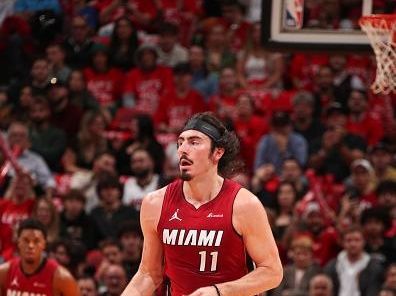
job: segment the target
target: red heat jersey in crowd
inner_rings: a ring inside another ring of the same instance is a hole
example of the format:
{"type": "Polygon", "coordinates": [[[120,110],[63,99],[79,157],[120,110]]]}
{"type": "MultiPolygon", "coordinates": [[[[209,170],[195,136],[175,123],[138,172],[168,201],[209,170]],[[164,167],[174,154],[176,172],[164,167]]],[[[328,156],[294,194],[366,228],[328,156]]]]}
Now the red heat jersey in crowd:
{"type": "Polygon", "coordinates": [[[10,261],[10,267],[6,279],[5,284],[2,288],[3,290],[1,294],[4,295],[18,295],[41,296],[50,296],[54,295],[53,290],[53,283],[54,275],[58,267],[57,262],[51,259],[46,259],[43,264],[36,273],[30,275],[26,275],[21,269],[21,261],[19,257],[10,261]]]}
{"type": "Polygon", "coordinates": [[[370,146],[377,144],[382,138],[384,134],[383,126],[381,120],[372,113],[366,112],[362,116],[358,121],[353,120],[351,116],[348,119],[347,125],[347,129],[350,133],[355,134],[362,137],[366,142],[370,146]]]}
{"type": "MultiPolygon", "coordinates": [[[[112,12],[109,19],[109,22],[114,22],[118,19],[122,17],[127,16],[131,20],[134,25],[135,29],[146,29],[139,21],[133,12],[135,10],[146,16],[151,20],[153,20],[157,14],[158,10],[153,0],[130,0],[125,2],[133,9],[126,9],[126,5],[118,5],[112,12]]],[[[95,8],[101,13],[105,9],[114,3],[114,0],[97,0],[95,6],[95,8]]]]}
{"type": "Polygon", "coordinates": [[[134,95],[136,103],[136,108],[138,111],[145,112],[151,115],[155,114],[159,105],[160,97],[173,88],[173,75],[171,69],[167,68],[168,67],[157,66],[153,71],[145,72],[140,69],[136,68],[128,72],[125,86],[124,93],[131,93],[134,95]]]}
{"type": "Polygon", "coordinates": [[[4,199],[0,201],[0,212],[1,222],[5,225],[7,225],[11,227],[18,226],[19,222],[25,219],[29,218],[32,212],[34,204],[34,199],[28,199],[17,205],[14,201],[8,199],[4,199]]]}
{"type": "Polygon", "coordinates": [[[262,116],[253,115],[248,119],[244,120],[240,118],[237,118],[233,121],[234,125],[235,131],[240,140],[241,144],[241,154],[244,160],[249,171],[253,168],[254,159],[256,155],[256,150],[257,144],[261,138],[264,134],[268,133],[269,129],[268,123],[262,116]]]}
{"type": "Polygon", "coordinates": [[[157,228],[159,237],[163,244],[165,261],[165,275],[170,281],[171,296],[178,296],[190,294],[198,288],[238,279],[247,274],[245,246],[242,237],[238,235],[232,224],[232,217],[234,200],[241,186],[233,181],[225,179],[221,190],[215,198],[197,209],[191,204],[186,201],[182,188],[183,180],[178,180],[168,185],[164,198],[160,220],[157,228]]]}
{"type": "Polygon", "coordinates": [[[296,87],[299,89],[303,89],[311,91],[313,90],[314,86],[315,77],[319,70],[321,66],[328,64],[328,54],[311,54],[297,53],[293,55],[290,66],[290,70],[287,74],[292,78],[298,81],[296,87]]]}
{"type": "Polygon", "coordinates": [[[236,54],[242,50],[247,43],[248,42],[249,34],[251,30],[251,24],[248,22],[243,20],[238,24],[228,22],[226,19],[221,19],[220,22],[227,30],[228,41],[230,42],[229,47],[230,51],[236,54]]]}
{"type": "Polygon", "coordinates": [[[0,217],[1,221],[0,226],[0,234],[1,252],[6,251],[2,249],[7,248],[7,253],[5,258],[9,259],[13,255],[15,248],[15,244],[13,240],[13,236],[15,232],[18,227],[20,222],[30,217],[33,210],[34,204],[34,199],[30,198],[19,204],[17,204],[13,201],[8,199],[4,199],[0,200],[0,217]]]}
{"type": "Polygon", "coordinates": [[[202,96],[198,92],[194,90],[190,90],[185,97],[180,97],[174,92],[169,92],[160,98],[160,103],[156,117],[156,121],[159,123],[165,123],[170,128],[176,130],[181,130],[183,127],[186,121],[196,113],[203,112],[206,108],[204,100],[202,96]]]}
{"type": "Polygon", "coordinates": [[[101,73],[97,72],[90,68],[84,69],[84,74],[87,84],[87,88],[92,94],[96,100],[101,106],[106,107],[110,106],[121,97],[123,82],[123,73],[116,69],[111,69],[105,73],[101,73]]]}

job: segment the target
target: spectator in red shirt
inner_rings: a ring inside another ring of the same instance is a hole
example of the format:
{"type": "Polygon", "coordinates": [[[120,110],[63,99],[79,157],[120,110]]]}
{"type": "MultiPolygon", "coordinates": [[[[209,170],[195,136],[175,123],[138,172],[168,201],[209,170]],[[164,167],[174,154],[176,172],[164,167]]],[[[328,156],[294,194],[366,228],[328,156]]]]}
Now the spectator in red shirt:
{"type": "Polygon", "coordinates": [[[309,202],[307,205],[301,217],[297,223],[293,223],[287,231],[287,234],[294,236],[304,233],[309,234],[313,239],[313,252],[315,261],[323,267],[330,260],[336,256],[339,250],[338,237],[337,231],[334,227],[325,225],[323,214],[318,202],[309,202]]]}
{"type": "Polygon", "coordinates": [[[113,111],[117,106],[119,102],[118,101],[121,97],[124,75],[117,69],[111,67],[109,61],[108,48],[100,44],[96,44],[92,49],[92,66],[85,69],[84,71],[84,75],[87,82],[87,88],[92,94],[100,106],[113,111]]]}
{"type": "Polygon", "coordinates": [[[26,173],[21,173],[12,178],[10,183],[3,199],[0,199],[0,207],[1,227],[6,229],[1,230],[0,234],[4,235],[8,233],[13,233],[10,236],[0,237],[0,241],[5,245],[13,245],[15,248],[14,241],[14,236],[19,225],[19,223],[25,219],[29,218],[33,210],[35,199],[35,194],[33,186],[34,186],[32,177],[26,173]]]}
{"type": "Polygon", "coordinates": [[[237,103],[234,114],[228,114],[233,116],[233,120],[235,131],[240,140],[241,144],[241,153],[246,165],[247,169],[252,173],[254,158],[256,154],[256,147],[258,142],[263,135],[267,133],[269,129],[268,124],[265,119],[260,116],[255,115],[255,108],[253,98],[249,94],[245,93],[238,96],[237,103]]]}
{"type": "Polygon", "coordinates": [[[217,114],[220,118],[224,118],[228,116],[234,112],[235,107],[238,94],[239,94],[238,87],[237,77],[235,69],[231,67],[226,67],[221,70],[220,74],[219,83],[219,92],[215,95],[210,98],[209,103],[209,109],[217,114]]]}
{"type": "Polygon", "coordinates": [[[196,28],[197,22],[203,14],[203,1],[189,0],[159,0],[159,4],[161,15],[165,22],[169,22],[174,24],[178,27],[180,31],[179,38],[180,43],[186,46],[189,44],[194,30],[196,28]]]}
{"type": "Polygon", "coordinates": [[[102,25],[108,24],[113,22],[119,18],[125,16],[131,19],[135,27],[140,30],[153,30],[153,20],[158,16],[159,12],[160,5],[160,1],[148,0],[101,0],[97,2],[97,8],[99,11],[99,18],[102,25]]]}
{"type": "Polygon", "coordinates": [[[205,103],[203,97],[195,90],[191,88],[192,72],[190,65],[187,63],[182,63],[177,65],[173,68],[174,78],[174,90],[167,93],[161,97],[159,107],[156,116],[159,131],[162,132],[175,133],[179,133],[188,119],[195,113],[202,112],[206,109],[205,103]]]}
{"type": "Polygon", "coordinates": [[[221,9],[223,18],[222,17],[222,22],[225,26],[227,30],[226,35],[230,43],[230,48],[233,53],[238,53],[244,46],[248,40],[249,32],[251,29],[251,24],[244,19],[244,15],[246,11],[246,7],[238,1],[223,1],[221,9]]]}
{"type": "Polygon", "coordinates": [[[12,229],[11,229],[0,220],[0,242],[1,240],[0,249],[0,262],[8,261],[12,258],[14,250],[14,247],[11,241],[4,238],[12,237],[13,236],[12,229]]]}
{"type": "Polygon", "coordinates": [[[172,89],[173,81],[173,75],[171,69],[157,65],[158,54],[156,48],[153,46],[147,44],[139,47],[136,53],[136,62],[137,68],[133,69],[127,74],[123,97],[124,105],[131,107],[135,107],[137,111],[150,114],[151,115],[155,114],[158,109],[160,98],[162,96],[172,89]]]}
{"type": "Polygon", "coordinates": [[[291,60],[289,72],[290,78],[294,88],[298,90],[302,89],[310,91],[314,91],[314,84],[315,78],[319,71],[320,67],[326,65],[328,62],[328,55],[323,53],[319,54],[313,54],[297,53],[293,55],[291,60]]]}
{"type": "Polygon", "coordinates": [[[384,132],[382,124],[380,120],[371,113],[368,108],[368,101],[367,92],[355,89],[350,93],[348,101],[349,113],[347,125],[347,129],[350,133],[358,135],[365,139],[368,146],[372,146],[378,143],[382,139],[384,132]]]}

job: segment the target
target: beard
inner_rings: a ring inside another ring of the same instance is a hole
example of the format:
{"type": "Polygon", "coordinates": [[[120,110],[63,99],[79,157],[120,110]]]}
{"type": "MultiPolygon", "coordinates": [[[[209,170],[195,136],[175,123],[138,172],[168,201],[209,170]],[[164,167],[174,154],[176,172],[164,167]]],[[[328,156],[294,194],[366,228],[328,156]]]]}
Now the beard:
{"type": "Polygon", "coordinates": [[[134,174],[137,179],[143,179],[147,177],[150,173],[150,169],[146,168],[148,169],[143,169],[135,171],[134,174]]]}
{"type": "Polygon", "coordinates": [[[192,176],[186,171],[185,170],[181,170],[180,178],[184,181],[188,181],[192,180],[192,176]]]}

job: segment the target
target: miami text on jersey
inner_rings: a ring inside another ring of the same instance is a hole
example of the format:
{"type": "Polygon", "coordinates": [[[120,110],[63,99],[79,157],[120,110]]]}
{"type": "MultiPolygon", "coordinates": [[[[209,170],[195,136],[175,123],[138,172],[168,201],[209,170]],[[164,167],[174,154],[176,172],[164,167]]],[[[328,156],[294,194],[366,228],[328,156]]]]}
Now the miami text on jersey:
{"type": "Polygon", "coordinates": [[[165,228],[163,231],[163,243],[168,245],[191,246],[220,246],[224,231],[220,230],[196,230],[174,229],[170,230],[165,228]]]}
{"type": "Polygon", "coordinates": [[[23,291],[19,291],[10,289],[7,289],[7,293],[6,296],[47,296],[46,294],[36,293],[27,292],[23,291]]]}

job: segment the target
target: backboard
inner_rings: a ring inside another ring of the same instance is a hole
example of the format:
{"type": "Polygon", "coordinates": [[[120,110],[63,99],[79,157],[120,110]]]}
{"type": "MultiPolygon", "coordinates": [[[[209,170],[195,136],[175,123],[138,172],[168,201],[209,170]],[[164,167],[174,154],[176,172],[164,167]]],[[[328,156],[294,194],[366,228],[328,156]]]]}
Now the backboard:
{"type": "MultiPolygon", "coordinates": [[[[373,0],[262,0],[262,32],[263,46],[268,49],[283,51],[294,50],[319,51],[371,51],[368,38],[360,28],[358,21],[361,16],[373,13],[377,8],[373,6],[373,0]]],[[[389,7],[382,7],[384,13],[388,13],[389,7]]]]}

